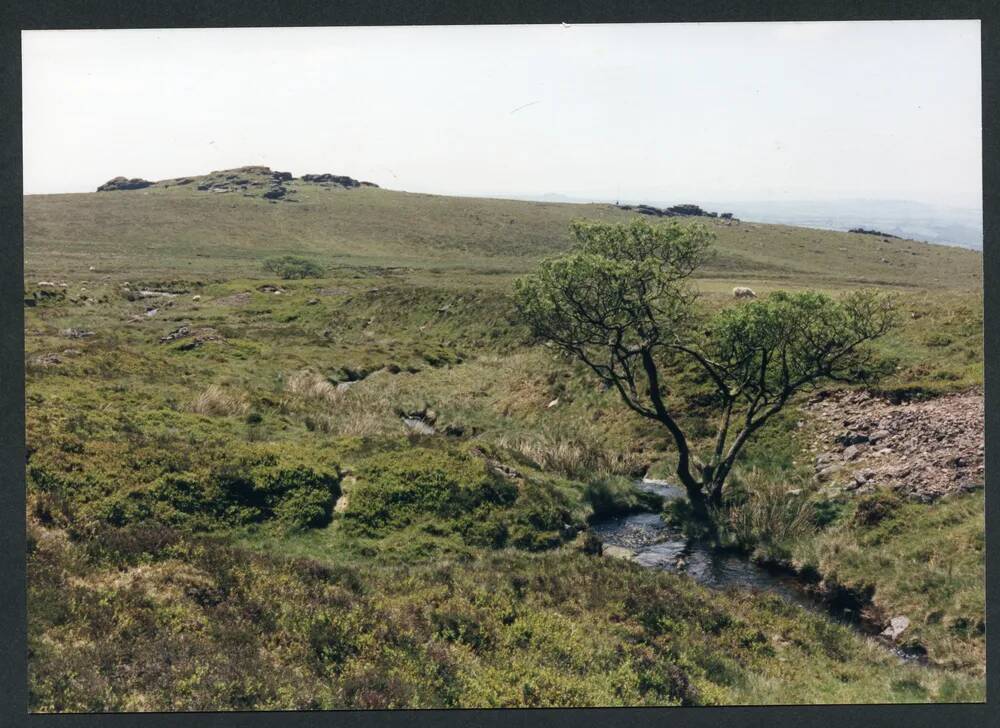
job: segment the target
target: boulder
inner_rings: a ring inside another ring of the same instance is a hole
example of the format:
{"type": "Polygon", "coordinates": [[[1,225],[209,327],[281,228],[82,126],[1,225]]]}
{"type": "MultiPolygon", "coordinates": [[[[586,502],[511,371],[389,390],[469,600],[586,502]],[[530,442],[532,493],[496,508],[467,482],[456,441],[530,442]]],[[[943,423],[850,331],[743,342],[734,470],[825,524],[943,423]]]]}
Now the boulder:
{"type": "Polygon", "coordinates": [[[340,186],[346,188],[352,188],[359,187],[363,184],[357,180],[345,175],[336,175],[328,173],[320,174],[306,174],[301,177],[303,182],[322,184],[331,184],[340,186]]]}

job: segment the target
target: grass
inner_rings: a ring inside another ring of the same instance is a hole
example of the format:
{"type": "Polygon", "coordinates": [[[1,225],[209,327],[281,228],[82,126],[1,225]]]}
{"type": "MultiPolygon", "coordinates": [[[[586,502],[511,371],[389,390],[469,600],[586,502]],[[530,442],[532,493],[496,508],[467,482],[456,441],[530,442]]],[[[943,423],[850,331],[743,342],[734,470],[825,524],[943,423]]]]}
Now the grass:
{"type": "MultiPolygon", "coordinates": [[[[198,192],[195,185],[108,193],[27,196],[25,200],[26,270],[29,279],[39,272],[85,279],[90,264],[114,278],[158,275],[191,278],[231,278],[255,273],[264,259],[284,255],[308,257],[323,265],[378,266],[398,270],[480,271],[493,275],[528,270],[540,257],[564,249],[569,243],[568,225],[574,218],[625,220],[634,214],[606,204],[574,205],[477,198],[457,198],[370,188],[342,190],[294,181],[289,186],[299,201],[272,203],[254,197],[198,192]],[[133,246],[147,252],[140,261],[128,255],[133,246]]],[[[878,285],[965,289],[982,286],[982,253],[902,240],[886,242],[864,235],[751,223],[727,223],[705,219],[719,237],[717,258],[705,275],[746,282],[773,280],[854,285],[865,282],[878,285]]]]}
{"type": "MultiPolygon", "coordinates": [[[[812,484],[795,408],[775,419],[745,452],[742,493],[727,515],[736,542],[815,569],[850,588],[874,583],[874,605],[886,615],[906,613],[940,671],[901,665],[849,630],[772,598],[708,592],[689,580],[587,555],[586,523],[596,516],[655,506],[629,487],[636,473],[669,474],[672,454],[665,435],[634,415],[579,367],[530,342],[508,299],[511,278],[568,243],[568,221],[578,217],[625,219],[617,208],[439,197],[373,189],[333,190],[295,183],[295,203],[196,192],[194,185],[127,192],[26,197],[26,292],[38,302],[26,311],[31,687],[32,710],[207,710],[322,707],[599,705],[982,700],[982,494],[926,506],[905,504],[877,523],[865,524],[851,496],[831,502],[812,484]],[[323,268],[322,278],[286,279],[261,268],[267,257],[301,256],[323,268]],[[401,420],[416,412],[434,425],[436,435],[414,434],[401,420]],[[169,290],[174,296],[139,298],[141,289],[169,290]],[[67,282],[54,296],[37,282],[67,282]]],[[[839,290],[866,283],[899,291],[905,327],[883,345],[899,366],[882,387],[909,395],[930,396],[982,383],[981,256],[970,251],[800,228],[716,222],[720,255],[697,283],[709,308],[731,305],[733,287],[839,290]]],[[[711,437],[711,412],[697,399],[704,385],[679,371],[669,396],[699,447],[711,437]]]]}

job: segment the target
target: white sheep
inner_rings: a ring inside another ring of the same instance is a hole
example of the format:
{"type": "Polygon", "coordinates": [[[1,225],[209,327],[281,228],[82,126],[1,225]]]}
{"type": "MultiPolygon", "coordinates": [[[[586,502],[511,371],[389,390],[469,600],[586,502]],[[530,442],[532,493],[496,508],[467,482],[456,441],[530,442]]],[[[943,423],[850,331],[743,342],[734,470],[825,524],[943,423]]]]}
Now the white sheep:
{"type": "Polygon", "coordinates": [[[733,287],[733,294],[734,298],[740,299],[745,298],[757,298],[756,293],[751,289],[747,287],[733,287]]]}

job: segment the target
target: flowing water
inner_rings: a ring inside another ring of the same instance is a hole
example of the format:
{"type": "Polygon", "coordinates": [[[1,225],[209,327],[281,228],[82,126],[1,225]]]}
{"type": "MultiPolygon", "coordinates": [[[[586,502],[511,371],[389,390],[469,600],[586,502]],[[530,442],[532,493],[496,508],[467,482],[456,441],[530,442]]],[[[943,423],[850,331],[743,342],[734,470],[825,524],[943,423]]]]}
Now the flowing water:
{"type": "MultiPolygon", "coordinates": [[[[834,614],[815,596],[806,591],[801,582],[792,575],[781,573],[752,562],[737,552],[720,548],[708,541],[685,536],[679,529],[664,522],[659,513],[641,512],[597,521],[591,525],[591,530],[604,544],[626,548],[633,553],[635,562],[645,567],[686,574],[701,584],[714,589],[734,589],[773,593],[788,601],[846,624],[869,636],[842,614],[834,614]]],[[[644,480],[636,483],[638,489],[660,495],[666,501],[687,497],[683,489],[664,481],[644,480]]],[[[919,656],[878,640],[882,645],[902,659],[917,660],[919,656]]]]}

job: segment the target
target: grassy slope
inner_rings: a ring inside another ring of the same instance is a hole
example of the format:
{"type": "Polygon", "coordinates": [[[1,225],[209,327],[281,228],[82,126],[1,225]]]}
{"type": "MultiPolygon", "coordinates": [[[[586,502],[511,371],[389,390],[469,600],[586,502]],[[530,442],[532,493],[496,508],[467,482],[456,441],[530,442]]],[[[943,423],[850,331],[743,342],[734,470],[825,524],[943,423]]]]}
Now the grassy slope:
{"type": "MultiPolygon", "coordinates": [[[[312,254],[324,263],[490,271],[524,271],[538,259],[569,244],[568,223],[575,218],[623,220],[633,214],[608,205],[573,205],[413,194],[379,189],[332,190],[296,182],[297,202],[269,203],[253,196],[201,192],[189,187],[81,194],[25,197],[26,275],[66,275],[79,278],[93,264],[103,273],[131,276],[169,275],[197,278],[257,274],[261,258],[282,253],[312,254]]],[[[872,236],[748,223],[731,224],[700,218],[718,234],[718,258],[704,274],[749,281],[772,279],[809,283],[898,285],[902,286],[976,288],[982,283],[981,253],[902,240],[887,242],[872,236]]]]}
{"type": "MultiPolygon", "coordinates": [[[[510,463],[533,472],[535,464],[567,479],[558,482],[578,511],[587,507],[580,482],[597,471],[622,473],[667,457],[662,436],[630,416],[615,398],[538,348],[526,348],[506,295],[511,275],[567,244],[566,223],[575,217],[626,217],[614,208],[436,197],[377,190],[331,191],[300,185],[296,204],[177,189],[26,198],[26,280],[68,280],[68,300],[90,295],[90,302],[45,304],[27,311],[29,445],[59,462],[80,446],[84,472],[106,472],[109,490],[141,483],[151,448],[198,461],[207,442],[293,443],[357,469],[370,454],[409,446],[397,410],[433,407],[440,427],[451,424],[464,433],[443,445],[448,450],[474,444],[498,449],[510,463]],[[288,283],[261,278],[260,259],[284,252],[306,254],[338,267],[327,280],[288,283]],[[117,290],[121,281],[202,281],[150,319],[142,315],[150,302],[125,300],[117,290]],[[367,371],[391,367],[333,398],[288,392],[292,375],[306,369],[342,380],[344,367],[367,371]],[[213,327],[224,339],[187,352],[157,340],[181,324],[213,327]],[[211,414],[194,412],[196,399],[211,385],[220,385],[243,404],[211,414]],[[94,337],[70,341],[61,333],[69,327],[95,331],[94,337]],[[69,348],[78,350],[52,366],[36,359],[69,348]],[[135,457],[136,471],[123,477],[111,464],[135,457]],[[281,283],[281,297],[254,290],[264,282],[281,283]],[[245,292],[248,301],[233,304],[231,296],[245,292]]],[[[762,225],[708,223],[718,231],[720,256],[699,284],[712,305],[726,305],[730,286],[749,282],[763,292],[780,286],[838,288],[863,282],[901,287],[907,326],[887,346],[902,366],[888,386],[936,391],[982,382],[980,255],[966,251],[862,236],[762,225]]],[[[790,624],[806,619],[764,602],[748,619],[755,625],[772,622],[779,634],[764,651],[751,642],[735,649],[737,666],[719,667],[726,680],[703,683],[697,701],[760,702],[787,700],[790,678],[802,701],[975,699],[981,678],[914,672],[872,658],[869,646],[836,628],[841,668],[832,671],[804,637],[791,658],[772,651],[786,642],[790,624]]],[[[370,562],[431,563],[444,554],[477,561],[492,556],[449,532],[429,532],[419,525],[365,540],[344,532],[338,516],[329,527],[292,536],[269,529],[241,533],[240,542],[270,554],[288,552],[351,568],[367,564],[373,594],[386,587],[370,562]]],[[[535,685],[515,696],[481,692],[513,677],[468,655],[459,660],[461,676],[476,676],[451,703],[559,704],[566,701],[615,702],[603,686],[539,648],[518,654],[535,685]]],[[[870,536],[833,527],[809,546],[820,564],[846,578],[903,557],[913,564],[924,540],[915,528],[869,546],[870,536]]],[[[982,578],[969,554],[958,573],[931,584],[945,632],[930,630],[932,647],[975,676],[977,636],[965,640],[949,619],[971,611],[982,578]],[[956,611],[945,602],[957,582],[964,584],[956,611]]],[[[81,631],[100,630],[101,614],[85,611],[53,617],[45,612],[33,626],[40,669],[54,674],[81,631]]],[[[31,566],[46,580],[35,593],[35,605],[55,598],[70,563],[92,588],[104,589],[111,564],[70,552],[51,557],[43,547],[31,566]]],[[[751,461],[780,473],[793,473],[792,416],[750,455],[751,461]]],[[[162,615],[155,601],[136,609],[154,624],[172,614],[221,623],[226,635],[240,631],[210,605],[170,602],[162,615]]],[[[224,666],[193,661],[187,706],[238,707],[241,698],[197,690],[224,666]]],[[[35,520],[64,506],[72,512],[99,513],[104,496],[87,490],[60,504],[56,495],[37,496],[35,520]]],[[[58,700],[121,705],[85,686],[46,686],[34,699],[41,709],[58,700]]],[[[88,666],[110,680],[129,658],[123,641],[88,666]]],[[[906,579],[887,579],[887,608],[909,608],[916,596],[906,579]]],[[[671,700],[655,690],[636,698],[649,679],[630,674],[619,700],[671,700]]],[[[963,544],[982,533],[982,504],[961,511],[963,544]]],[[[164,694],[140,683],[127,698],[140,707],[163,706],[164,694]]],[[[604,603],[583,608],[597,630],[619,612],[604,603]]],[[[297,703],[268,687],[248,704],[283,707],[297,703]]],[[[335,660],[300,681],[296,691],[334,670],[339,675],[349,667],[335,660]]],[[[325,705],[362,704],[358,696],[325,692],[315,699],[325,705]]],[[[280,582],[305,578],[283,564],[261,565],[280,582]]],[[[666,632],[697,654],[693,635],[675,623],[666,632]]],[[[197,644],[197,650],[230,649],[219,634],[197,644]]],[[[710,663],[696,661],[680,669],[696,682],[710,663]]],[[[653,646],[654,660],[666,665],[675,653],[653,646]]],[[[921,507],[914,524],[934,521],[933,507],[921,507]]],[[[634,571],[635,588],[661,577],[634,571]]],[[[687,586],[685,598],[697,604],[707,593],[687,586]]],[[[275,657],[275,664],[295,669],[295,654],[275,657]]],[[[719,608],[737,617],[737,602],[723,601],[719,608]]],[[[125,596],[114,589],[103,596],[115,603],[125,596]]],[[[555,586],[538,582],[538,600],[555,586]]],[[[166,640],[165,623],[148,633],[166,640]]],[[[364,673],[375,668],[363,662],[349,668],[364,673]]],[[[362,650],[365,659],[391,659],[362,650]]],[[[394,694],[387,686],[374,702],[394,694]]],[[[247,606],[234,595],[231,609],[247,606]]],[[[461,606],[445,599],[444,612],[461,606]]],[[[530,573],[535,567],[511,557],[530,573]]]]}

